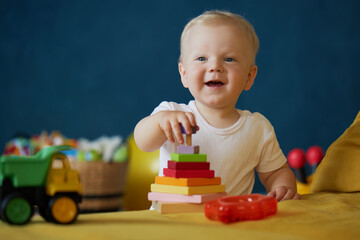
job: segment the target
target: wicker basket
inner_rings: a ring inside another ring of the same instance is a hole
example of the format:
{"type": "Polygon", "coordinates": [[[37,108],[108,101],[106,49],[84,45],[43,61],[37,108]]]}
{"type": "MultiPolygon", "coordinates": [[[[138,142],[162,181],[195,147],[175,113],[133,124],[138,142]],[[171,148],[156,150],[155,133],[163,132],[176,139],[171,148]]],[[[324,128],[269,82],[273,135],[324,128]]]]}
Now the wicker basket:
{"type": "Polygon", "coordinates": [[[91,162],[84,162],[72,161],[71,166],[79,172],[81,182],[83,186],[83,198],[79,206],[81,212],[92,212],[115,211],[120,210],[122,207],[123,194],[125,185],[127,165],[127,162],[120,162],[122,163],[113,162],[109,163],[97,161],[91,162]]]}

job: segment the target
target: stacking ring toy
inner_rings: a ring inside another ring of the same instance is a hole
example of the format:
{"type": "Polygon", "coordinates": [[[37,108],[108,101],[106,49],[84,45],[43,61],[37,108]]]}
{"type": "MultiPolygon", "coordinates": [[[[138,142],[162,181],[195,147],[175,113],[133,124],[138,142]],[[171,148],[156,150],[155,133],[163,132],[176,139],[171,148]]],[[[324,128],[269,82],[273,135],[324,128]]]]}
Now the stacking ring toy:
{"type": "Polygon", "coordinates": [[[204,206],[205,215],[208,219],[213,220],[220,221],[224,223],[230,223],[239,221],[252,220],[258,220],[274,214],[277,212],[277,201],[275,198],[258,194],[249,194],[251,195],[231,196],[226,196],[210,201],[206,202],[204,206]]]}

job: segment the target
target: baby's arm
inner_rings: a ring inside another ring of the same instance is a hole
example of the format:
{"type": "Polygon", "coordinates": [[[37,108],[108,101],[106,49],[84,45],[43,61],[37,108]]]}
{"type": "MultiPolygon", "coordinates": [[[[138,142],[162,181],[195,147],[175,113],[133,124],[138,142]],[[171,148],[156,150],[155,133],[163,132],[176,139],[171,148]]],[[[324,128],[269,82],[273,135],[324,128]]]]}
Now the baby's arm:
{"type": "Polygon", "coordinates": [[[279,201],[293,199],[301,199],[300,195],[297,192],[296,181],[293,173],[286,163],[282,167],[274,171],[265,173],[258,173],[259,178],[262,183],[265,187],[268,192],[268,196],[274,197],[279,201]]]}
{"type": "Polygon", "coordinates": [[[193,114],[189,112],[175,111],[160,111],[141,120],[136,126],[134,131],[134,135],[135,141],[138,147],[142,150],[148,152],[154,151],[160,148],[164,143],[168,139],[172,144],[176,139],[181,145],[184,141],[181,130],[180,123],[182,124],[188,134],[192,133],[191,127],[197,126],[196,125],[195,119],[193,114]]]}

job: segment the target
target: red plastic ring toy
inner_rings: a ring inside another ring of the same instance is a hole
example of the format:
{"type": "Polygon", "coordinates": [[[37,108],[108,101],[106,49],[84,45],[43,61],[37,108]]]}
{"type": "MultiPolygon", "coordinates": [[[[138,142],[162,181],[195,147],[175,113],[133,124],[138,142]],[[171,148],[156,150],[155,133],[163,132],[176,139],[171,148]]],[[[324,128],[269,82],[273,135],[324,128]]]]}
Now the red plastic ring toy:
{"type": "Polygon", "coordinates": [[[277,201],[275,198],[258,194],[249,194],[251,195],[231,196],[225,196],[218,199],[206,202],[204,207],[205,215],[208,219],[220,221],[224,223],[228,223],[247,220],[255,220],[262,219],[277,212],[277,201]]]}

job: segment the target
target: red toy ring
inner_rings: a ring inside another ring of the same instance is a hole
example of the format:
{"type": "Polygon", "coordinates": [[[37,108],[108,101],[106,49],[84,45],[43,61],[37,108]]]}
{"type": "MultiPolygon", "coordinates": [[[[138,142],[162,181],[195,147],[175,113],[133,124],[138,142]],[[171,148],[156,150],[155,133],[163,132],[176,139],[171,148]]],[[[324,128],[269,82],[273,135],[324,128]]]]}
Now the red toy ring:
{"type": "Polygon", "coordinates": [[[251,195],[231,196],[225,196],[218,199],[206,202],[204,207],[205,215],[208,219],[220,221],[224,223],[228,223],[247,220],[255,220],[262,219],[277,212],[277,201],[275,198],[258,194],[249,194],[251,195]]]}

